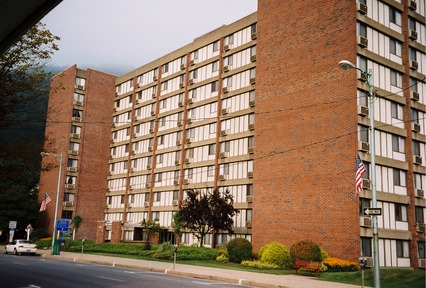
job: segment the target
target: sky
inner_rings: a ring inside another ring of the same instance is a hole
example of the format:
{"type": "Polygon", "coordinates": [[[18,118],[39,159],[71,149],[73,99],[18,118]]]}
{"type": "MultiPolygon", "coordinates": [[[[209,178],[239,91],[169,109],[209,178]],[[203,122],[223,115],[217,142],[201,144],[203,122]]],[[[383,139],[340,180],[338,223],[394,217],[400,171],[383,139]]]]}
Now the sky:
{"type": "Polygon", "coordinates": [[[64,0],[41,20],[54,35],[62,37],[58,43],[59,49],[52,58],[50,64],[64,69],[75,64],[82,69],[91,68],[117,75],[121,75],[152,61],[181,47],[192,42],[196,38],[225,24],[230,24],[256,11],[258,0],[121,0],[64,0]]]}

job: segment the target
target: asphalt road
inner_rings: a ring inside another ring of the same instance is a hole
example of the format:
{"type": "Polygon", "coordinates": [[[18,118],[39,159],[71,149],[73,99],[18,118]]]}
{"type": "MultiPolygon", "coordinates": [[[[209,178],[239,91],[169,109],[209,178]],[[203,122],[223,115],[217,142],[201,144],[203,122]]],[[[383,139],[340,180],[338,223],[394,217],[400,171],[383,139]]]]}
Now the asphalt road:
{"type": "Polygon", "coordinates": [[[182,288],[217,287],[224,288],[247,287],[244,286],[198,279],[189,278],[150,272],[97,265],[48,259],[37,256],[20,256],[0,254],[0,287],[15,288],[85,288],[104,287],[119,288],[123,287],[130,288],[136,287],[141,288],[182,288]]]}

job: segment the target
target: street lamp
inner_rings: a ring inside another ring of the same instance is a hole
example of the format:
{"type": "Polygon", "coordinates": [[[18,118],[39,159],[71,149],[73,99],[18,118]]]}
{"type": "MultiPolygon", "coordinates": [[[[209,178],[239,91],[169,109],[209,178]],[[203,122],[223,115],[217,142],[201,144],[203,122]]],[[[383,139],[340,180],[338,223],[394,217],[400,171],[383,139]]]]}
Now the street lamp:
{"type": "MultiPolygon", "coordinates": [[[[342,69],[346,70],[352,68],[358,70],[362,75],[364,77],[369,88],[369,93],[368,97],[369,103],[369,119],[370,141],[370,145],[369,150],[371,162],[370,180],[372,189],[372,209],[377,208],[376,174],[375,153],[375,139],[374,116],[374,96],[372,78],[372,69],[367,72],[355,66],[354,64],[347,60],[341,60],[338,64],[342,69]]],[[[377,215],[372,215],[373,229],[373,252],[374,284],[374,288],[380,288],[380,276],[378,242],[378,222],[377,215]]]]}
{"type": "Polygon", "coordinates": [[[59,168],[57,184],[56,200],[54,216],[53,230],[52,237],[52,255],[55,255],[54,247],[56,238],[57,218],[58,208],[59,203],[60,185],[61,181],[62,161],[62,153],[58,154],[55,154],[46,152],[42,152],[40,153],[42,157],[48,156],[52,156],[58,159],[59,163],[59,168]]]}

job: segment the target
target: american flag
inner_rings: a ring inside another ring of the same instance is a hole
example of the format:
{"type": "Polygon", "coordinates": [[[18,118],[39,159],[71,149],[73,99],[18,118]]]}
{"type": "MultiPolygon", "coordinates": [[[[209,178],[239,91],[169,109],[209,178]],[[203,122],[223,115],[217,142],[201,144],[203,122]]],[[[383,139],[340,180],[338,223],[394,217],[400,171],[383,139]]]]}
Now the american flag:
{"type": "Polygon", "coordinates": [[[362,176],[366,171],[365,167],[363,163],[358,154],[356,156],[356,195],[360,195],[358,194],[363,191],[363,180],[362,176]]]}
{"type": "Polygon", "coordinates": [[[41,212],[46,210],[47,205],[51,200],[51,199],[47,193],[46,192],[43,200],[41,204],[40,210],[39,211],[41,212]]]}

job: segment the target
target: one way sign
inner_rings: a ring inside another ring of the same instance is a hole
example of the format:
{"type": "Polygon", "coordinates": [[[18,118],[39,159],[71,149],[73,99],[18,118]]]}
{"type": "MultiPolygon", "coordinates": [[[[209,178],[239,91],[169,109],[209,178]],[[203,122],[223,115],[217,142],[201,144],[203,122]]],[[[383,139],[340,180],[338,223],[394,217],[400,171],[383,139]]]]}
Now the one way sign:
{"type": "Polygon", "coordinates": [[[373,215],[382,215],[382,209],[380,208],[364,208],[364,215],[370,216],[373,215]]]}

